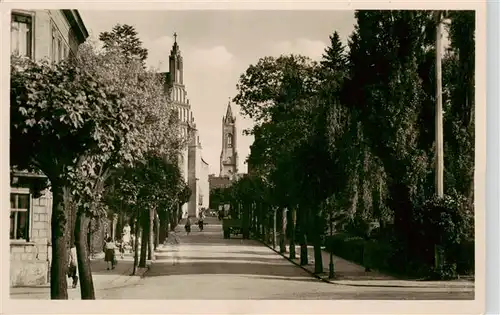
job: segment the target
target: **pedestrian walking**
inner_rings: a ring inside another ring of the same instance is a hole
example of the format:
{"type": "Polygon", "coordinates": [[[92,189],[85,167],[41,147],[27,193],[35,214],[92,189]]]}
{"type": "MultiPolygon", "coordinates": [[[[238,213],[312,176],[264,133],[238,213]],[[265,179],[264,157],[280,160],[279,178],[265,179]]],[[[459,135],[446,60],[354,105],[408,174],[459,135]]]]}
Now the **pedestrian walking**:
{"type": "Polygon", "coordinates": [[[115,244],[109,236],[105,244],[105,259],[104,259],[107,264],[108,265],[107,270],[114,269],[115,267],[116,262],[115,251],[115,244]]]}
{"type": "Polygon", "coordinates": [[[72,288],[76,288],[78,281],[77,255],[76,251],[76,247],[73,243],[68,251],[68,277],[73,279],[72,286],[72,288]]]}
{"type": "Polygon", "coordinates": [[[185,226],[185,230],[187,234],[188,236],[191,230],[191,223],[189,215],[186,220],[185,226]]]}

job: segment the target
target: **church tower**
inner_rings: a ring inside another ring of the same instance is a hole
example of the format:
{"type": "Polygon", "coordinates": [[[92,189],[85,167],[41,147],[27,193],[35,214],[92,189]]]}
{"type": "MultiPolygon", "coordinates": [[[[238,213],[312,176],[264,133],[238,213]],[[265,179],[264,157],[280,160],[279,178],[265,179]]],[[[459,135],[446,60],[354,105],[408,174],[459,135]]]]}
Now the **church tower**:
{"type": "Polygon", "coordinates": [[[227,107],[226,113],[222,120],[222,149],[220,157],[220,177],[228,177],[232,178],[237,175],[238,170],[237,137],[236,122],[236,118],[232,113],[230,101],[229,100],[227,107]]]}
{"type": "Polygon", "coordinates": [[[179,46],[176,40],[178,35],[174,32],[174,43],[171,50],[169,58],[169,68],[171,83],[179,85],[183,85],[183,60],[179,46]]]}
{"type": "MultiPolygon", "coordinates": [[[[174,32],[174,42],[170,51],[169,60],[169,70],[167,79],[169,86],[171,102],[173,107],[177,110],[180,127],[181,136],[187,141],[187,145],[180,153],[178,157],[179,166],[184,180],[191,190],[191,196],[189,201],[181,207],[184,218],[188,215],[197,217],[199,212],[200,207],[206,205],[200,203],[201,186],[205,184],[208,186],[208,173],[206,176],[201,173],[202,155],[201,157],[201,145],[198,132],[190,103],[187,97],[187,93],[183,75],[183,60],[179,46],[177,42],[177,34],[174,32]]],[[[208,196],[205,201],[208,202],[208,196]]]]}

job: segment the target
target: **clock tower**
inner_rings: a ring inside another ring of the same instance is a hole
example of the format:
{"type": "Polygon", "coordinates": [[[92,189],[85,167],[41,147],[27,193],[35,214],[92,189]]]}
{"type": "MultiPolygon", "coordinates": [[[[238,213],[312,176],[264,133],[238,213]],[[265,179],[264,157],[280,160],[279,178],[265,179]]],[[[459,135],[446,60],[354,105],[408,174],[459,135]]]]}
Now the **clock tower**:
{"type": "Polygon", "coordinates": [[[220,157],[220,177],[228,177],[232,178],[237,175],[238,169],[237,139],[236,122],[236,118],[232,113],[230,101],[229,100],[227,107],[226,113],[222,120],[222,149],[220,157]]]}

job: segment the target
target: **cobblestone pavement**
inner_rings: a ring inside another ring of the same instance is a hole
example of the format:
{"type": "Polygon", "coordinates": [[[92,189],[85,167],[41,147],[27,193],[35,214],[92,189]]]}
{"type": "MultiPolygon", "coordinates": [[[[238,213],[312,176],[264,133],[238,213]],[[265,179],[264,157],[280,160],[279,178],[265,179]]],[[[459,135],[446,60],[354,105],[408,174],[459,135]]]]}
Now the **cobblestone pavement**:
{"type": "Polygon", "coordinates": [[[474,298],[474,289],[466,286],[446,287],[422,287],[354,286],[325,283],[313,277],[307,272],[291,263],[280,255],[256,241],[236,239],[223,240],[220,222],[208,219],[206,228],[201,233],[195,225],[189,236],[183,231],[179,232],[180,244],[162,246],[156,254],[156,259],[151,268],[140,282],[125,288],[110,288],[103,297],[107,299],[308,299],[312,300],[325,299],[383,299],[388,300],[399,299],[414,300],[418,299],[431,300],[446,299],[461,300],[474,298]]]}

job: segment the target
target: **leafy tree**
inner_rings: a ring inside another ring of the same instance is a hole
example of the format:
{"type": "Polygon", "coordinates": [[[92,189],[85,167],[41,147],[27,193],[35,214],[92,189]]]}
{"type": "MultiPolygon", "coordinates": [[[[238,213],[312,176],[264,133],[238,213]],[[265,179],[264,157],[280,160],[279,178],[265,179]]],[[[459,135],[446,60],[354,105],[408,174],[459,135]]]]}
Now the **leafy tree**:
{"type": "Polygon", "coordinates": [[[124,49],[107,44],[105,50],[97,51],[91,42],[81,46],[77,58],[52,66],[44,62],[24,61],[14,57],[12,62],[11,117],[13,123],[11,127],[11,154],[13,167],[23,169],[38,169],[48,176],[54,193],[53,230],[53,257],[62,257],[55,260],[52,266],[51,298],[67,298],[65,279],[66,235],[73,235],[74,218],[76,212],[76,239],[83,299],[93,299],[94,295],[90,267],[85,241],[89,218],[103,216],[104,210],[100,204],[105,180],[120,163],[126,165],[140,159],[145,152],[155,151],[168,157],[174,156],[183,145],[178,132],[178,122],[165,94],[163,79],[153,72],[144,70],[140,61],[123,58],[124,49]],[[54,148],[53,143],[65,144],[54,148]]]}
{"type": "Polygon", "coordinates": [[[108,32],[104,32],[100,33],[99,38],[104,44],[104,48],[109,49],[115,47],[120,47],[121,51],[128,60],[137,59],[144,63],[147,58],[148,54],[148,50],[142,47],[142,41],[138,38],[138,34],[134,27],[130,25],[126,24],[118,24],[113,27],[112,31],[108,32]]]}
{"type": "Polygon", "coordinates": [[[443,63],[443,86],[449,98],[444,103],[445,114],[444,118],[445,148],[445,165],[446,187],[455,189],[468,198],[469,207],[473,208],[474,190],[474,148],[475,126],[474,121],[475,93],[475,80],[474,76],[475,62],[475,11],[448,11],[450,22],[448,29],[450,36],[450,49],[443,63]]]}
{"type": "Polygon", "coordinates": [[[74,182],[86,156],[93,154],[104,154],[114,146],[115,140],[128,126],[127,111],[122,105],[120,92],[112,90],[100,77],[94,75],[88,70],[68,61],[52,66],[47,63],[20,59],[13,57],[11,61],[11,119],[10,138],[11,166],[20,169],[39,169],[49,178],[53,193],[52,230],[51,299],[67,299],[66,269],[67,263],[67,235],[70,228],[68,220],[70,209],[66,206],[71,200],[70,195],[75,189],[74,182]]]}
{"type": "MultiPolygon", "coordinates": [[[[125,62],[122,48],[108,45],[105,50],[98,52],[90,45],[83,45],[75,62],[81,67],[85,67],[96,76],[100,76],[108,86],[122,93],[121,101],[123,114],[127,117],[127,124],[122,132],[113,141],[113,145],[107,153],[88,155],[79,169],[78,183],[78,191],[83,193],[75,194],[79,207],[77,221],[79,240],[85,240],[89,218],[101,216],[95,210],[101,199],[104,183],[118,164],[129,164],[140,159],[144,153],[154,149],[164,154],[170,154],[178,148],[180,143],[175,132],[179,125],[171,118],[175,116],[171,107],[165,106],[167,99],[164,93],[164,82],[156,73],[145,71],[137,60],[125,62]]],[[[85,273],[87,264],[83,263],[80,268],[82,288],[90,279],[90,269],[85,273]]],[[[79,255],[84,259],[88,256],[84,251],[87,245],[77,243],[79,255]]],[[[82,290],[82,298],[86,294],[87,290],[82,290]]]]}
{"type": "MultiPolygon", "coordinates": [[[[310,115],[316,105],[314,97],[318,87],[317,65],[305,57],[290,55],[277,58],[267,57],[260,59],[256,65],[251,65],[241,77],[237,86],[239,94],[233,99],[241,107],[242,113],[255,121],[255,127],[250,131],[255,137],[249,161],[258,168],[269,183],[269,188],[273,191],[271,204],[282,208],[295,202],[289,198],[299,189],[292,177],[294,164],[294,150],[307,141],[311,130],[310,115]]],[[[307,252],[303,251],[301,256],[303,263],[307,263],[307,252]]],[[[302,248],[307,250],[307,240],[304,236],[302,240],[302,248]]],[[[304,203],[303,212],[307,218],[307,207],[304,203]]],[[[302,228],[303,235],[307,234],[307,228],[302,228]]],[[[301,224],[307,226],[304,219],[301,224]]]]}
{"type": "Polygon", "coordinates": [[[422,30],[428,19],[427,13],[419,11],[356,11],[356,17],[358,22],[350,44],[350,57],[351,77],[348,83],[348,103],[355,107],[359,113],[357,117],[361,122],[364,138],[374,155],[379,158],[388,177],[389,199],[389,206],[394,212],[395,225],[400,237],[408,239],[411,209],[423,201],[425,197],[422,192],[431,165],[425,150],[419,147],[420,130],[418,122],[422,106],[423,94],[418,75],[418,57],[425,38],[422,30]]]}

